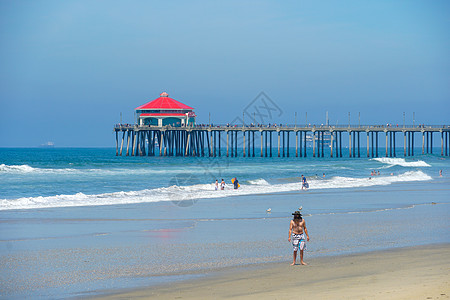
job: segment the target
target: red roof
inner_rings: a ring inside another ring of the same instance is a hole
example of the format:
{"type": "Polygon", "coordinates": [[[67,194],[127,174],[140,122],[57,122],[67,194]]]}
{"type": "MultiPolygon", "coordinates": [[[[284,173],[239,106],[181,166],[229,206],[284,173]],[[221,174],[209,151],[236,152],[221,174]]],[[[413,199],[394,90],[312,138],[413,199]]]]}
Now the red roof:
{"type": "Polygon", "coordinates": [[[140,114],[140,116],[186,116],[186,114],[182,113],[142,113],[144,114],[140,114]]]}
{"type": "Polygon", "coordinates": [[[135,110],[163,109],[180,110],[193,110],[193,108],[188,106],[169,97],[167,93],[164,92],[160,94],[160,97],[152,101],[138,107],[135,110]]]}

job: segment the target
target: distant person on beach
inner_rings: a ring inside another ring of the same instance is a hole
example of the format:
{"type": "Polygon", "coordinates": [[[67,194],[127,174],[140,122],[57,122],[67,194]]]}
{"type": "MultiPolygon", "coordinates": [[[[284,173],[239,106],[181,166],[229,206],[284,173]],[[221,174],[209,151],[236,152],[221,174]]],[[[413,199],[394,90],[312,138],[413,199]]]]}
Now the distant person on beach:
{"type": "Polygon", "coordinates": [[[323,178],[325,178],[325,173],[323,173],[323,178]]]}
{"type": "Polygon", "coordinates": [[[239,185],[237,178],[235,177],[233,182],[234,188],[234,189],[238,189],[239,185]]]}
{"type": "Polygon", "coordinates": [[[215,183],[215,190],[218,190],[219,184],[218,185],[218,180],[216,180],[215,183]]]}
{"type": "Polygon", "coordinates": [[[442,177],[442,168],[439,172],[439,176],[442,177]]]}
{"type": "Polygon", "coordinates": [[[306,191],[309,186],[307,182],[306,177],[303,176],[305,175],[301,175],[302,177],[301,176],[302,180],[302,186],[301,190],[305,189],[306,191]]]}
{"type": "Polygon", "coordinates": [[[225,182],[223,178],[220,185],[222,191],[223,189],[224,191],[225,186],[225,182]]]}
{"type": "Polygon", "coordinates": [[[288,242],[292,242],[293,248],[293,263],[290,265],[295,265],[297,256],[298,249],[300,248],[300,263],[303,265],[308,265],[303,261],[304,251],[306,248],[306,241],[309,241],[309,237],[308,232],[306,226],[305,220],[303,220],[300,211],[295,211],[292,215],[295,217],[290,222],[288,242]],[[305,242],[305,233],[307,238],[305,242]]]}

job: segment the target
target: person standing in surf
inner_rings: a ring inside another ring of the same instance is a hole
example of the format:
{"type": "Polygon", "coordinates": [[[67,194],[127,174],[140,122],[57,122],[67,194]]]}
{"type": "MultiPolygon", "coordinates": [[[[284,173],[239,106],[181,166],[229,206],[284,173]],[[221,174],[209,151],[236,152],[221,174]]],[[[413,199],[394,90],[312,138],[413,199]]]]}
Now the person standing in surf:
{"type": "Polygon", "coordinates": [[[239,187],[238,179],[235,177],[233,182],[234,188],[234,189],[238,189],[239,187]]]}
{"type": "Polygon", "coordinates": [[[292,215],[295,217],[291,220],[289,229],[289,233],[288,242],[292,242],[293,250],[294,250],[293,255],[293,263],[290,265],[295,265],[297,256],[298,249],[300,248],[300,263],[303,265],[308,265],[303,261],[304,251],[306,248],[306,241],[309,241],[309,235],[306,226],[306,222],[302,218],[300,211],[295,211],[292,215]],[[305,241],[305,233],[307,238],[305,241]]]}
{"type": "Polygon", "coordinates": [[[306,191],[308,187],[308,184],[306,179],[307,178],[303,176],[305,175],[301,175],[302,185],[302,186],[301,190],[305,189],[306,191]]]}

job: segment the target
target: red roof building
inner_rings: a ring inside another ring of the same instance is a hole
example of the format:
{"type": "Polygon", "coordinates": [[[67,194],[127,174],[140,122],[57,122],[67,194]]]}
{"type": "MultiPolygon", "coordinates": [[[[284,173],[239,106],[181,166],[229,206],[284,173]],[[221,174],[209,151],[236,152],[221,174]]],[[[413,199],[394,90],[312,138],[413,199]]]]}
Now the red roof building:
{"type": "Polygon", "coordinates": [[[168,125],[176,127],[192,125],[195,124],[195,117],[194,108],[186,105],[174,99],[170,98],[166,92],[162,92],[160,97],[154,100],[140,106],[135,109],[137,116],[139,125],[141,126],[145,125],[150,126],[159,126],[159,127],[168,125]]]}

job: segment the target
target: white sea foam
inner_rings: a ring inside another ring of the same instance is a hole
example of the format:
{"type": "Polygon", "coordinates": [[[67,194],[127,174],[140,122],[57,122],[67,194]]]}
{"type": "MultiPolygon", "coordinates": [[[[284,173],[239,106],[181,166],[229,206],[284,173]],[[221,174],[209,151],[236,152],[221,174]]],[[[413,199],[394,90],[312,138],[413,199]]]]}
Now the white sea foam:
{"type": "Polygon", "coordinates": [[[10,165],[0,164],[0,172],[11,173],[29,173],[34,171],[35,169],[28,165],[10,165]]]}
{"type": "Polygon", "coordinates": [[[39,168],[35,168],[28,165],[10,165],[0,164],[0,173],[18,174],[31,173],[47,173],[45,174],[52,173],[72,173],[77,171],[76,169],[66,168],[59,169],[39,168]]]}
{"type": "MultiPolygon", "coordinates": [[[[59,174],[63,175],[67,174],[70,175],[85,174],[89,174],[118,175],[124,174],[128,175],[133,174],[137,175],[141,175],[152,174],[150,175],[160,174],[164,175],[180,173],[180,170],[176,168],[172,169],[159,169],[143,167],[130,169],[131,168],[106,168],[108,169],[96,168],[98,169],[92,168],[87,169],[81,168],[46,168],[32,167],[28,165],[12,165],[0,164],[0,174],[22,174],[26,175],[31,174],[59,174]]],[[[191,172],[197,170],[200,172],[206,169],[202,167],[197,167],[197,169],[191,168],[191,172]]]]}
{"type": "Polygon", "coordinates": [[[248,183],[254,185],[269,185],[269,183],[265,180],[261,178],[259,179],[253,180],[249,180],[248,183]]]}
{"type": "Polygon", "coordinates": [[[390,166],[394,166],[396,165],[406,167],[431,167],[429,164],[425,162],[420,160],[416,161],[407,161],[403,158],[390,158],[385,157],[381,158],[375,158],[371,159],[382,163],[387,164],[390,166]]]}
{"type": "MultiPolygon", "coordinates": [[[[300,189],[300,183],[269,184],[264,178],[250,181],[250,184],[242,184],[240,189],[234,190],[231,184],[227,184],[224,190],[214,190],[214,184],[199,184],[187,186],[174,186],[136,191],[126,191],[89,195],[83,193],[79,193],[71,195],[59,195],[44,197],[27,197],[16,199],[0,199],[0,210],[19,209],[30,209],[59,207],[82,206],[113,205],[151,202],[170,201],[193,200],[208,198],[221,198],[231,196],[293,191],[300,189]]],[[[310,186],[310,190],[340,188],[353,188],[375,186],[387,185],[399,182],[424,181],[431,180],[431,177],[421,171],[410,171],[394,176],[376,176],[371,179],[367,178],[335,177],[328,179],[309,179],[310,186]]]]}
{"type": "Polygon", "coordinates": [[[156,170],[147,168],[133,169],[125,168],[95,169],[91,168],[89,169],[61,168],[46,168],[32,167],[28,165],[10,165],[0,164],[0,174],[26,174],[24,175],[33,174],[59,174],[64,175],[66,174],[70,175],[75,174],[98,174],[100,173],[106,175],[134,174],[138,175],[147,174],[157,174],[159,173],[164,174],[179,173],[179,170],[166,170],[168,169],[160,170],[156,170]]]}

